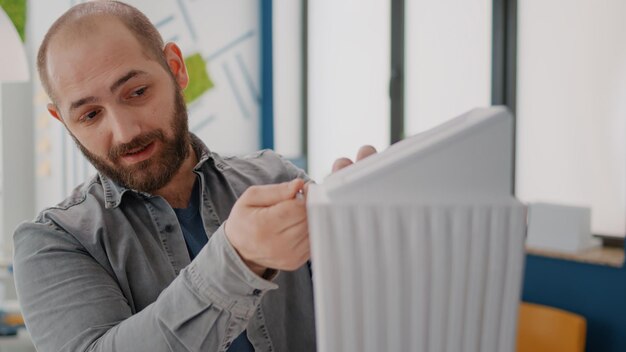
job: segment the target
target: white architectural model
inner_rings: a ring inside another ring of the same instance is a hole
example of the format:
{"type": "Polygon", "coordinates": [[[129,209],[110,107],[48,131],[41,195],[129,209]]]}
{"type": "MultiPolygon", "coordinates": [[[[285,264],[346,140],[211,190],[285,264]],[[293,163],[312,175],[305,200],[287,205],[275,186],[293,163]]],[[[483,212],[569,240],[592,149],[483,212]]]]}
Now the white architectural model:
{"type": "Polygon", "coordinates": [[[318,345],[318,351],[386,351],[513,352],[515,347],[516,324],[524,260],[525,207],[511,196],[513,127],[511,115],[502,107],[474,110],[434,129],[399,142],[382,152],[329,176],[323,184],[310,187],[308,199],[318,345]]]}

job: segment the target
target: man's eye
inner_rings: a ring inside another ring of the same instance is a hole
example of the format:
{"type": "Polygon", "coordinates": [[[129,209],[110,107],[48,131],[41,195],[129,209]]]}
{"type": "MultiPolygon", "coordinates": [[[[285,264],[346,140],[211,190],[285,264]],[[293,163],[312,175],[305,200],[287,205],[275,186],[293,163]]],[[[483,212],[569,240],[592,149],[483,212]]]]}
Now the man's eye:
{"type": "Polygon", "coordinates": [[[85,122],[87,122],[92,120],[99,114],[100,110],[93,110],[83,115],[81,119],[82,120],[85,122]]]}
{"type": "Polygon", "coordinates": [[[136,97],[144,95],[147,89],[147,87],[142,87],[136,90],[131,93],[131,97],[136,97]]]}

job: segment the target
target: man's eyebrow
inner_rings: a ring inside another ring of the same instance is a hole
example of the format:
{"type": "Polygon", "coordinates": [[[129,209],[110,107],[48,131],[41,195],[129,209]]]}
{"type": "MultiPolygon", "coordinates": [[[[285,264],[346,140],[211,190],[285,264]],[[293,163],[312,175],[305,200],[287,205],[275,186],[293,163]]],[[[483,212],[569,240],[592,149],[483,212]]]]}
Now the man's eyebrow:
{"type": "Polygon", "coordinates": [[[98,101],[99,99],[93,96],[89,96],[89,97],[82,98],[78,100],[71,103],[70,107],[70,111],[76,109],[85,104],[93,103],[98,101]]]}
{"type": "Polygon", "coordinates": [[[139,70],[131,70],[126,74],[111,85],[110,89],[111,93],[113,93],[121,86],[130,79],[139,75],[143,75],[147,74],[146,72],[139,70]]]}

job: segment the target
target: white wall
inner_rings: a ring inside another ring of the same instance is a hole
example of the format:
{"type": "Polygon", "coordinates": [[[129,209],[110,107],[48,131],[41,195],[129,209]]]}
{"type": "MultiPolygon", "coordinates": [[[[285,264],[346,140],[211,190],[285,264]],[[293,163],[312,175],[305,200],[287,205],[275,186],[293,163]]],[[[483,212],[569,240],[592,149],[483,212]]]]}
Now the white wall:
{"type": "Polygon", "coordinates": [[[274,149],[279,153],[288,158],[302,157],[302,77],[302,20],[301,16],[302,6],[302,0],[274,0],[272,4],[273,10],[273,57],[274,133],[275,144],[274,149]]]}
{"type": "Polygon", "coordinates": [[[441,0],[437,1],[419,0],[408,0],[406,4],[405,63],[406,68],[405,87],[405,130],[407,136],[423,131],[476,107],[490,105],[491,97],[491,76],[492,0],[441,0]]]}
{"type": "Polygon", "coordinates": [[[518,3],[519,14],[518,43],[518,104],[517,195],[524,201],[543,201],[592,207],[592,229],[594,233],[622,236],[626,233],[626,3],[620,0],[589,1],[551,0],[526,0],[518,3]]]}
{"type": "Polygon", "coordinates": [[[14,230],[21,222],[34,219],[35,214],[35,197],[33,188],[34,180],[34,173],[32,160],[34,155],[33,146],[33,126],[30,118],[31,86],[31,82],[24,82],[4,83],[0,82],[0,159],[1,163],[0,174],[0,266],[4,264],[3,260],[11,260],[13,251],[13,243],[12,238],[14,230]]]}
{"type": "Polygon", "coordinates": [[[333,161],[340,156],[354,157],[360,145],[371,144],[382,150],[389,144],[389,100],[388,91],[390,72],[390,5],[388,1],[372,0],[315,0],[309,2],[309,66],[308,70],[309,86],[308,104],[309,108],[309,174],[320,183],[330,172],[333,161]]]}

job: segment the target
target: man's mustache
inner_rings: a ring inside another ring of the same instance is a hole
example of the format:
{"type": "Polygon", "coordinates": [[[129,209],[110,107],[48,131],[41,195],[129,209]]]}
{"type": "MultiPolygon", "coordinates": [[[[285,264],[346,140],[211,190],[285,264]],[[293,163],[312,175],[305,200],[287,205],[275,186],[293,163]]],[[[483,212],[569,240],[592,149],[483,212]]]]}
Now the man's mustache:
{"type": "Polygon", "coordinates": [[[129,142],[112,147],[109,151],[108,156],[111,161],[115,162],[121,157],[133,151],[141,150],[147,146],[154,141],[157,140],[165,141],[165,139],[163,131],[159,129],[139,135],[129,142]]]}

